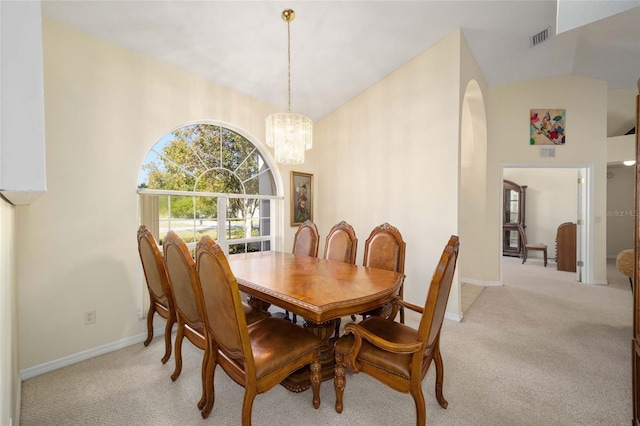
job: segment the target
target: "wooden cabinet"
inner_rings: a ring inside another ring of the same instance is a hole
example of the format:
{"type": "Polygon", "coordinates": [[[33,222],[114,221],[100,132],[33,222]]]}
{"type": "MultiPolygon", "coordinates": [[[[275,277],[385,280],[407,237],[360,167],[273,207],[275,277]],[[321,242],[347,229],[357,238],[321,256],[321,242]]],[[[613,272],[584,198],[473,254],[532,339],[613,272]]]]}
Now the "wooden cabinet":
{"type": "Polygon", "coordinates": [[[518,230],[518,225],[522,226],[523,230],[525,227],[526,185],[520,185],[508,180],[503,180],[503,255],[520,257],[522,254],[522,242],[518,230]]]}
{"type": "Polygon", "coordinates": [[[576,223],[566,222],[558,226],[556,240],[556,254],[557,270],[562,271],[576,272],[576,223]]]}

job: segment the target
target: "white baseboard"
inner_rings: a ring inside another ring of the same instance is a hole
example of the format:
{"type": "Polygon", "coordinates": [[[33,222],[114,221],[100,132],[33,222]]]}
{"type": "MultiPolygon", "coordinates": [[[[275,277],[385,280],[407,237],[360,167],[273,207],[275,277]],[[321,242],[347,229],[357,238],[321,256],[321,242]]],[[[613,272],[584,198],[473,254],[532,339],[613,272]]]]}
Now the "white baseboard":
{"type": "MultiPolygon", "coordinates": [[[[147,333],[145,332],[140,334],[84,351],[74,354],[52,361],[32,367],[24,369],[20,371],[20,376],[23,381],[79,362],[142,342],[147,339],[147,333]]],[[[154,336],[164,336],[164,325],[154,329],[154,336]]]]}
{"type": "Polygon", "coordinates": [[[489,286],[503,286],[503,285],[502,281],[487,281],[479,280],[468,278],[460,278],[459,281],[462,284],[466,283],[475,285],[488,287],[489,286]]]}
{"type": "Polygon", "coordinates": [[[461,322],[463,318],[463,314],[462,313],[458,314],[448,313],[449,312],[445,313],[445,319],[446,319],[457,322],[461,322]]]}

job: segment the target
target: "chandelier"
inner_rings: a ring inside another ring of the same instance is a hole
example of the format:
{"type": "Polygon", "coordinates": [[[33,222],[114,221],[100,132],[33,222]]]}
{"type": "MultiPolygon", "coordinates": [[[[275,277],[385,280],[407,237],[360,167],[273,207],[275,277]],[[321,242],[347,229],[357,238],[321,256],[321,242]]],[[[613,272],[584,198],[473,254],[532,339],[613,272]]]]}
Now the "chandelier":
{"type": "Polygon", "coordinates": [[[282,19],[287,23],[288,39],[288,111],[272,114],[266,118],[266,142],[268,146],[274,148],[275,158],[276,162],[284,164],[301,164],[305,162],[305,150],[312,148],[312,128],[313,124],[311,119],[303,115],[291,112],[291,47],[290,24],[295,17],[295,12],[290,9],[285,9],[281,15],[282,19]]]}

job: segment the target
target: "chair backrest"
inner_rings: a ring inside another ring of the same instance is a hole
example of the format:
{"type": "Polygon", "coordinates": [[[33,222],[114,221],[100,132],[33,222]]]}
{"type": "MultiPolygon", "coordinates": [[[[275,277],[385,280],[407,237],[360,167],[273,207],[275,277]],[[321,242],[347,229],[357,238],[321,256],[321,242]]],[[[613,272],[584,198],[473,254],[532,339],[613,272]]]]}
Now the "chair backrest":
{"type": "Polygon", "coordinates": [[[439,334],[443,321],[452,283],[459,251],[459,240],[458,236],[452,235],[444,249],[432,277],[418,331],[418,339],[421,341],[426,341],[426,348],[430,348],[439,334]]]}
{"type": "Polygon", "coordinates": [[[175,231],[169,230],[163,241],[163,247],[165,263],[168,277],[173,293],[175,299],[176,311],[182,315],[190,326],[198,325],[201,327],[202,321],[196,303],[192,285],[192,281],[198,279],[195,269],[195,264],[185,243],[175,231]]]}
{"type": "Polygon", "coordinates": [[[141,225],[137,232],[138,249],[148,289],[158,303],[160,303],[169,310],[173,310],[173,297],[167,276],[162,256],[155,238],[145,225],[141,225]]]}
{"type": "Polygon", "coordinates": [[[567,239],[567,241],[575,241],[576,235],[577,227],[576,223],[570,222],[564,222],[558,226],[556,236],[556,241],[567,239]]]}
{"type": "Polygon", "coordinates": [[[353,227],[343,220],[341,222],[333,226],[326,238],[324,253],[324,259],[330,260],[334,260],[346,263],[355,264],[356,260],[357,246],[357,239],[353,227]]]}
{"type": "Polygon", "coordinates": [[[521,224],[520,226],[519,223],[517,226],[520,237],[520,240],[522,245],[523,251],[526,247],[527,243],[526,234],[524,229],[521,224]]]}
{"type": "Polygon", "coordinates": [[[398,229],[387,223],[375,227],[366,241],[364,251],[363,266],[370,267],[404,273],[405,254],[406,246],[398,229]]]}
{"type": "Polygon", "coordinates": [[[231,270],[226,257],[219,245],[210,237],[206,235],[201,238],[196,247],[196,269],[199,276],[198,285],[201,289],[196,294],[207,329],[207,334],[215,339],[217,345],[222,351],[244,368],[243,360],[247,365],[245,372],[255,371],[254,363],[246,321],[237,281],[231,270]]]}
{"type": "Polygon", "coordinates": [[[312,221],[307,220],[299,226],[294,238],[293,249],[293,254],[298,255],[314,257],[317,257],[319,244],[319,234],[316,226],[312,221]]]}

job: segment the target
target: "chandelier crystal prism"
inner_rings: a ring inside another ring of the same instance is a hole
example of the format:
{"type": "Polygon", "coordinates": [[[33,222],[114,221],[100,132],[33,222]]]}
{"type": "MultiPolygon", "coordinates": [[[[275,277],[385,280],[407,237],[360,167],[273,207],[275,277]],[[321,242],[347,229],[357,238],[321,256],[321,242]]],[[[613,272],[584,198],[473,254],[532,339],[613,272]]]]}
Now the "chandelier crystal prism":
{"type": "Polygon", "coordinates": [[[305,150],[312,148],[312,142],[313,124],[311,119],[301,114],[291,113],[291,46],[290,23],[295,17],[295,12],[290,9],[285,9],[281,15],[282,19],[287,22],[288,60],[288,111],[273,114],[267,117],[265,122],[266,132],[266,140],[267,146],[274,148],[275,161],[282,164],[300,164],[304,163],[305,157],[305,150]]]}

